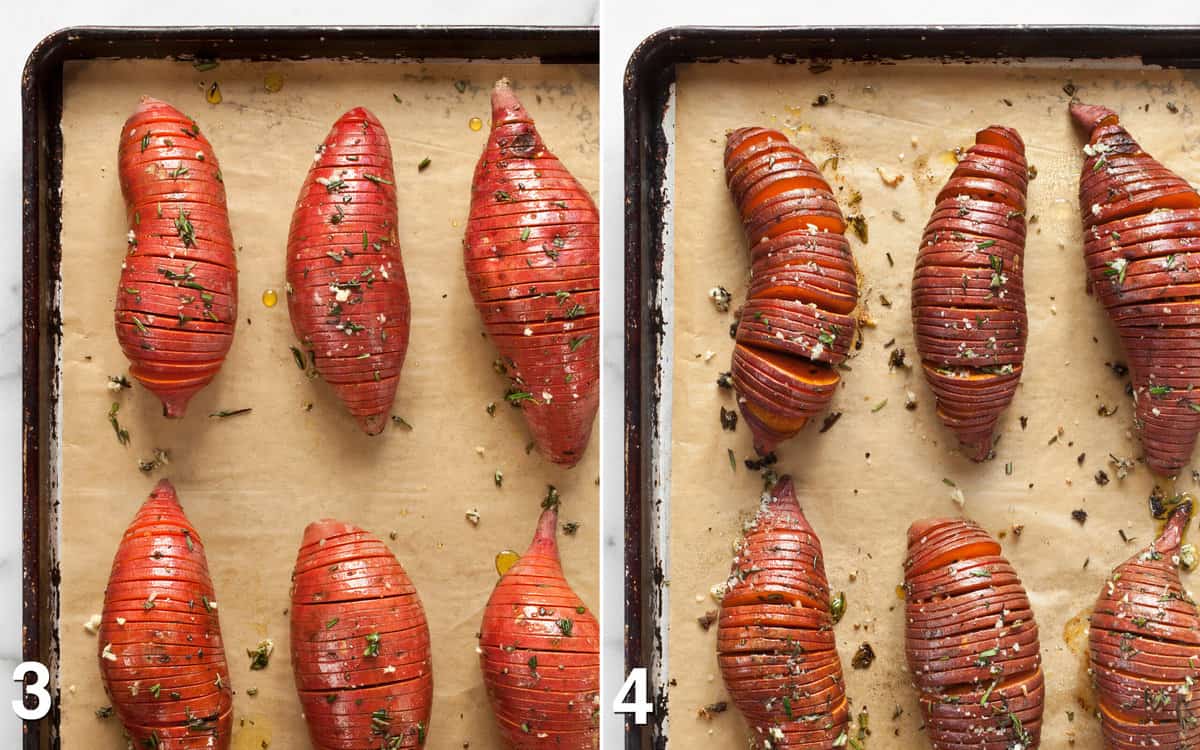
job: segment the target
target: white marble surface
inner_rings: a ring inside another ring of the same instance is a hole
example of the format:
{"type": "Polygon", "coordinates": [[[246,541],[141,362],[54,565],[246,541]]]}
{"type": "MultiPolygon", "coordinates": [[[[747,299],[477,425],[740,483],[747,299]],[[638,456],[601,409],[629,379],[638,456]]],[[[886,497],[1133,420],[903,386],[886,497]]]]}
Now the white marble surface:
{"type": "MultiPolygon", "coordinates": [[[[0,33],[0,75],[7,84],[0,90],[0,105],[9,114],[0,120],[0,172],[4,177],[0,205],[0,230],[9,250],[0,265],[0,487],[7,487],[8,501],[0,505],[0,678],[7,676],[20,661],[21,639],[20,456],[20,277],[21,135],[19,79],[26,57],[40,39],[59,28],[78,25],[274,25],[289,24],[341,26],[437,24],[460,25],[595,25],[598,21],[598,0],[442,0],[435,2],[408,0],[368,0],[356,3],[316,2],[312,0],[261,1],[223,0],[148,3],[143,0],[56,0],[22,4],[5,14],[8,19],[0,33]]],[[[19,695],[17,685],[0,680],[0,748],[19,748],[21,726],[8,704],[19,695]]]]}

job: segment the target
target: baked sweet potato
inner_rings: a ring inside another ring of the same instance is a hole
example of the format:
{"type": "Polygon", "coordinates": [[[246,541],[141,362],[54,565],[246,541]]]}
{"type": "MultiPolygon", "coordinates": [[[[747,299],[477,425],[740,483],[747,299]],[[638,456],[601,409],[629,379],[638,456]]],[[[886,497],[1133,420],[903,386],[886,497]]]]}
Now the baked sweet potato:
{"type": "Polygon", "coordinates": [[[312,358],[316,370],[331,387],[366,434],[380,434],[388,422],[408,344],[410,325],[410,301],[397,233],[397,208],[392,157],[388,136],[376,116],[360,106],[341,115],[317,151],[296,203],[289,232],[286,265],[288,306],[294,332],[312,358]]]}
{"type": "Polygon", "coordinates": [[[105,689],[133,747],[167,750],[229,749],[232,729],[232,693],[218,617],[218,603],[209,573],[202,539],[182,511],[174,487],[165,479],[159,482],[127,528],[116,553],[105,594],[99,637],[99,663],[105,689]]]}
{"type": "Polygon", "coordinates": [[[1026,230],[1025,213],[1028,172],[1022,139],[1014,129],[992,125],[976,134],[976,143],[966,151],[936,200],[936,207],[924,231],[916,260],[912,290],[912,311],[915,339],[925,377],[936,397],[938,416],[956,435],[969,457],[978,462],[992,455],[996,423],[1013,398],[1022,372],[1028,327],[1023,280],[1023,263],[1026,230]]]}
{"type": "Polygon", "coordinates": [[[758,748],[830,748],[845,743],[849,712],[832,618],[829,592],[820,542],[799,507],[791,478],[781,477],[764,501],[738,548],[719,614],[717,642],[718,661],[729,695],[753,729],[752,746],[758,748]]]}
{"type": "Polygon", "coordinates": [[[181,418],[191,397],[215,378],[233,341],[237,311],[237,269],[221,170],[211,146],[195,121],[162,101],[145,96],[123,127],[119,144],[118,171],[128,222],[127,252],[122,265],[115,306],[115,327],[118,340],[130,364],[130,374],[161,400],[165,417],[181,418]]]}
{"type": "Polygon", "coordinates": [[[499,580],[485,608],[479,639],[480,663],[491,707],[507,747],[516,750],[596,750],[599,746],[598,722],[599,700],[599,628],[597,619],[569,586],[562,572],[556,540],[557,502],[548,502],[540,517],[533,541],[523,556],[499,580]]]}
{"type": "Polygon", "coordinates": [[[352,524],[328,519],[309,524],[304,533],[292,579],[291,608],[291,653],[295,682],[313,746],[317,750],[396,750],[423,746],[428,735],[433,693],[430,634],[419,595],[399,561],[380,540],[352,524]]]}
{"type": "Polygon", "coordinates": [[[550,462],[573,467],[585,452],[599,400],[599,214],[589,194],[546,147],[531,118],[513,92],[507,79],[499,80],[492,93],[492,124],[489,138],[474,172],[470,210],[463,246],[466,277],[478,311],[512,382],[507,399],[521,408],[538,449],[550,462]]]}
{"type": "Polygon", "coordinates": [[[1099,297],[1117,330],[1128,360],[1134,392],[1137,426],[1148,467],[1159,473],[1173,477],[1190,459],[1200,430],[1200,397],[1192,392],[1200,383],[1200,255],[1200,196],[1191,185],[1147,154],[1120,124],[1117,114],[1104,106],[1075,103],[1069,108],[1075,124],[1088,135],[1079,189],[1089,290],[1099,297]]]}
{"type": "Polygon", "coordinates": [[[906,619],[906,656],[931,744],[935,750],[958,750],[969,747],[984,750],[1031,750],[1039,745],[1045,694],[1037,625],[1023,585],[1009,562],[1002,556],[1000,545],[973,521],[957,519],[928,519],[911,524],[908,533],[908,554],[905,565],[906,619]]]}
{"type": "Polygon", "coordinates": [[[1190,519],[1191,503],[1186,501],[1173,511],[1162,533],[1152,544],[1117,567],[1102,588],[1089,622],[1089,663],[1093,684],[1098,694],[1101,725],[1106,749],[1117,750],[1154,747],[1163,750],[1182,750],[1200,745],[1200,693],[1192,687],[1200,677],[1200,612],[1190,594],[1182,587],[1177,569],[1182,535],[1190,519]]]}
{"type": "Polygon", "coordinates": [[[750,247],[750,279],[747,300],[740,313],[732,362],[732,379],[739,408],[752,433],[756,450],[761,454],[772,452],[778,443],[795,435],[811,418],[827,408],[840,381],[836,367],[845,360],[855,336],[858,283],[856,266],[844,232],[846,224],[828,183],[807,156],[778,131],[749,126],[729,133],[724,158],[727,183],[740,214],[750,247]]]}

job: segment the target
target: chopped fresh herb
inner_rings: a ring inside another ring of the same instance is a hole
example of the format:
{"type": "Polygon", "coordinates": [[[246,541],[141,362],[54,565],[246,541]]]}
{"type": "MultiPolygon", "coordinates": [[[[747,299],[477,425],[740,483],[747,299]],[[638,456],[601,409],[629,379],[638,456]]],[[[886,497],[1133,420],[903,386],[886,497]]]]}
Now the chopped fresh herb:
{"type": "Polygon", "coordinates": [[[731,449],[727,449],[729,463],[732,471],[736,472],[736,459],[734,451],[731,449]]]}
{"type": "Polygon", "coordinates": [[[390,185],[394,184],[393,182],[377,175],[372,174],[368,173],[364,173],[363,176],[366,179],[377,184],[383,184],[390,185]]]}
{"type": "Polygon", "coordinates": [[[830,608],[833,624],[840,622],[844,615],[846,610],[846,596],[844,592],[839,592],[830,600],[830,608]]]}
{"type": "Polygon", "coordinates": [[[573,630],[573,620],[566,618],[557,620],[557,626],[564,637],[571,637],[573,630]]]}
{"type": "Polygon", "coordinates": [[[1159,385],[1153,385],[1148,388],[1148,390],[1151,396],[1160,396],[1168,394],[1173,390],[1171,386],[1159,385]]]}
{"type": "Polygon", "coordinates": [[[113,428],[119,443],[124,446],[130,445],[130,435],[127,429],[121,427],[119,423],[117,415],[120,407],[119,403],[113,402],[108,413],[108,419],[113,428]]]}
{"type": "Polygon", "coordinates": [[[363,653],[363,657],[377,657],[380,652],[380,636],[377,632],[368,634],[365,638],[367,646],[363,653]]]}
{"type": "Polygon", "coordinates": [[[290,349],[293,355],[294,360],[300,370],[305,372],[306,368],[305,359],[303,353],[296,346],[289,346],[290,349]]]}
{"type": "Polygon", "coordinates": [[[888,403],[888,399],[885,398],[874,406],[871,410],[872,413],[876,413],[883,409],[888,403]]]}
{"type": "Polygon", "coordinates": [[[178,235],[183,241],[185,247],[195,246],[195,229],[189,220],[187,211],[181,211],[174,221],[174,226],[178,235]]]}
{"type": "Polygon", "coordinates": [[[339,617],[333,617],[325,623],[325,629],[331,629],[339,623],[339,617]]]}
{"type": "Polygon", "coordinates": [[[584,342],[591,338],[591,334],[584,334],[576,338],[571,339],[569,343],[569,350],[573,352],[577,351],[584,342]]]}

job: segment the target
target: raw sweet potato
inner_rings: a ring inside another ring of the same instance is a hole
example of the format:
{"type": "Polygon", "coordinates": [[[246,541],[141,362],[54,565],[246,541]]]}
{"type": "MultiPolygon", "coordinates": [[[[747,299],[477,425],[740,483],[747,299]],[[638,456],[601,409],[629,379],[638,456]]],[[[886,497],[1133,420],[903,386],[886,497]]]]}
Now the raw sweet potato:
{"type": "Polygon", "coordinates": [[[130,374],[161,400],[165,417],[181,418],[191,397],[215,378],[232,343],[237,315],[237,269],[221,171],[211,146],[195,121],[164,102],[145,96],[122,129],[118,157],[119,176],[130,230],[114,308],[117,339],[130,363],[130,374]]]}
{"type": "Polygon", "coordinates": [[[996,541],[974,522],[960,519],[928,519],[911,524],[908,533],[908,556],[905,562],[906,619],[906,655],[932,747],[936,750],[956,750],[969,747],[984,750],[1034,749],[1039,745],[1045,694],[1037,627],[1024,587],[996,541]]]}
{"type": "Polygon", "coordinates": [[[1192,393],[1200,383],[1200,358],[1195,353],[1200,346],[1200,195],[1188,183],[1143,151],[1119,122],[1117,114],[1104,106],[1072,103],[1070,113],[1077,126],[1088,135],[1079,189],[1089,290],[1099,297],[1115,326],[1128,359],[1136,407],[1136,422],[1149,468],[1164,475],[1175,475],[1190,460],[1200,429],[1200,398],[1192,393]]]}
{"type": "Polygon", "coordinates": [[[506,746],[515,750],[596,750],[599,746],[598,724],[599,660],[599,622],[569,586],[562,573],[556,540],[557,503],[546,503],[530,548],[499,580],[485,609],[479,640],[480,663],[490,703],[506,746]]]}
{"type": "Polygon", "coordinates": [[[581,459],[589,439],[599,400],[599,215],[589,194],[546,147],[531,118],[514,94],[507,79],[499,80],[492,93],[492,124],[490,136],[474,172],[470,213],[463,246],[466,277],[477,308],[512,383],[507,398],[522,409],[538,450],[554,463],[573,466],[581,459]]]}
{"type": "Polygon", "coordinates": [[[1164,750],[1182,750],[1200,745],[1200,693],[1192,687],[1200,677],[1200,611],[1181,583],[1177,568],[1182,535],[1190,519],[1191,503],[1186,501],[1174,510],[1160,536],[1148,547],[1117,567],[1103,586],[1090,619],[1089,655],[1092,680],[1099,697],[1099,712],[1106,749],[1115,750],[1152,747],[1164,750]]]}
{"type": "Polygon", "coordinates": [[[916,261],[912,290],[912,313],[916,343],[926,380],[935,394],[939,418],[954,432],[972,460],[983,461],[992,453],[996,422],[1013,398],[1022,373],[1028,325],[1023,284],[1023,262],[1026,226],[1024,213],[1028,175],[1023,142],[1014,129],[993,125],[980,131],[937,197],[935,210],[924,232],[916,261]]]}
{"type": "Polygon", "coordinates": [[[117,550],[108,582],[99,632],[99,663],[105,689],[134,747],[167,750],[229,750],[232,730],[232,693],[218,617],[218,606],[201,538],[181,509],[174,487],[165,479],[160,481],[126,530],[117,550]]]}
{"type": "Polygon", "coordinates": [[[755,449],[761,454],[772,452],[778,443],[796,434],[810,418],[827,408],[840,380],[836,367],[845,360],[855,335],[858,282],[856,266],[844,233],[846,224],[829,185],[812,162],[779,131],[750,126],[729,133],[725,153],[726,180],[739,211],[750,246],[751,262],[748,298],[740,313],[732,362],[732,379],[740,409],[753,434],[755,449]]]}
{"type": "Polygon", "coordinates": [[[365,433],[375,436],[387,426],[409,340],[410,300],[397,235],[397,208],[392,157],[388,137],[377,117],[360,106],[342,114],[317,150],[296,204],[289,233],[286,264],[288,305],[294,332],[312,358],[316,371],[326,380],[365,433]]]}
{"type": "Polygon", "coordinates": [[[410,579],[391,551],[379,540],[355,525],[326,519],[306,527],[293,574],[291,601],[291,654],[295,681],[314,750],[396,750],[423,746],[428,735],[433,692],[430,634],[421,601],[410,579]]]}
{"type": "Polygon", "coordinates": [[[718,662],[729,694],[752,728],[754,748],[828,748],[845,743],[849,712],[833,625],[829,591],[819,539],[801,512],[790,477],[782,477],[767,496],[740,544],[720,610],[717,641],[718,662]]]}

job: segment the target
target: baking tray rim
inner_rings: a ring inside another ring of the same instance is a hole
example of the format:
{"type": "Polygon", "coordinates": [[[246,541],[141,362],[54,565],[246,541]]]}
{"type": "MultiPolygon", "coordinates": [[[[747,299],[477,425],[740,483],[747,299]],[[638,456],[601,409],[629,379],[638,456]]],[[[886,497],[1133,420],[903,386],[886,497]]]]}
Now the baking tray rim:
{"type": "MultiPolygon", "coordinates": [[[[57,590],[60,580],[55,556],[57,525],[55,490],[58,474],[56,445],[59,426],[54,415],[60,407],[57,385],[62,325],[58,299],[61,216],[61,87],[64,62],[89,59],[266,60],[340,59],[354,60],[484,60],[535,59],[542,64],[599,64],[599,28],[592,26],[286,26],[72,26],[53,31],[37,43],[27,57],[21,76],[22,139],[22,397],[22,563],[22,659],[46,663],[56,674],[58,649],[57,590]],[[313,55],[296,45],[321,39],[325,54],[313,55]],[[471,44],[481,47],[479,55],[468,51],[471,44]],[[286,50],[272,51],[286,41],[286,50]]],[[[22,750],[59,747],[59,686],[51,683],[52,709],[45,719],[22,724],[22,750]]]]}
{"type": "Polygon", "coordinates": [[[623,77],[624,170],[625,378],[624,382],[625,500],[625,672],[640,667],[649,669],[648,683],[654,712],[648,725],[639,726],[626,716],[626,750],[666,749],[667,692],[669,675],[655,673],[666,651],[666,622],[662,620],[668,575],[653,539],[668,531],[662,518],[666,478],[655,471],[661,422],[659,411],[664,375],[659,350],[668,317],[660,303],[672,197],[666,167],[672,160],[675,139],[662,124],[673,115],[676,64],[738,60],[767,60],[782,64],[837,60],[886,62],[925,59],[945,62],[1044,59],[1060,61],[1138,58],[1142,64],[1176,68],[1200,68],[1200,25],[1057,25],[668,26],[647,36],[630,55],[623,77]]]}

